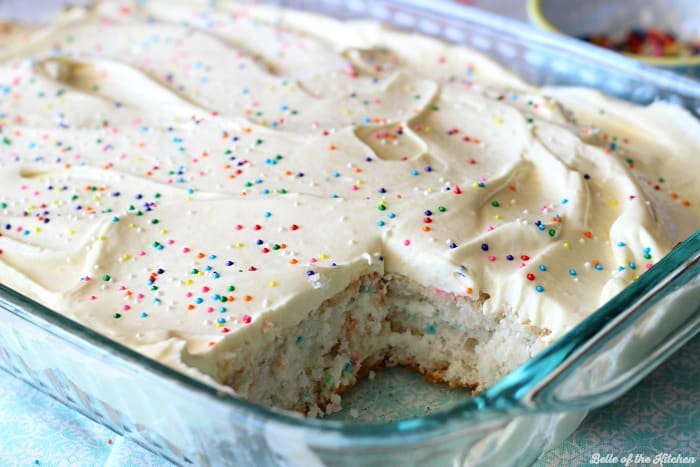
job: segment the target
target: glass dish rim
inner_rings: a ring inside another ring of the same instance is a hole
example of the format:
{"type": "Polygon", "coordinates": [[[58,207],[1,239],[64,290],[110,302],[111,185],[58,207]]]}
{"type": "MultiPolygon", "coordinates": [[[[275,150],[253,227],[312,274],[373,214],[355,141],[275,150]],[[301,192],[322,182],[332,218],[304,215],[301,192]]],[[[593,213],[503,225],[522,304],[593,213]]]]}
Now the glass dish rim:
{"type": "MultiPolygon", "coordinates": [[[[44,329],[65,341],[79,340],[96,348],[99,352],[120,358],[121,362],[148,372],[236,410],[231,415],[244,421],[251,420],[266,423],[275,423],[330,435],[335,434],[348,439],[372,438],[377,440],[390,438],[398,435],[423,435],[435,433],[449,422],[469,422],[477,412],[492,411],[500,417],[511,417],[504,408],[490,405],[489,401],[498,400],[499,392],[525,382],[517,379],[529,371],[543,372],[537,365],[548,360],[545,370],[550,371],[556,368],[563,358],[585,341],[581,336],[594,334],[601,329],[601,324],[616,316],[621,310],[615,308],[616,299],[630,297],[638,287],[652,279],[651,270],[661,275],[661,262],[683,261],[680,250],[675,248],[658,264],[612,300],[606,303],[547,348],[479,395],[470,397],[446,410],[436,411],[421,417],[376,424],[358,423],[306,418],[293,413],[254,404],[232,394],[225,392],[148,357],[83,325],[5,286],[0,283],[0,300],[9,302],[21,311],[18,317],[36,324],[37,319],[50,326],[39,325],[44,329]]],[[[492,28],[533,39],[540,45],[562,52],[576,52],[580,58],[600,61],[600,55],[610,54],[607,59],[626,60],[636,76],[640,75],[648,82],[693,97],[700,97],[700,82],[664,71],[660,71],[624,58],[613,52],[601,51],[596,47],[568,38],[537,30],[515,21],[465,5],[460,5],[442,0],[431,2],[423,0],[384,0],[383,3],[419,8],[429,14],[444,14],[448,8],[452,16],[487,25],[492,28]]],[[[700,229],[685,240],[700,241],[700,229]]],[[[282,2],[282,7],[290,7],[286,2],[282,2]]]]}
{"type": "Polygon", "coordinates": [[[493,411],[492,418],[512,417],[507,407],[493,402],[502,402],[506,392],[520,394],[537,383],[539,379],[531,376],[542,376],[554,370],[569,355],[626,309],[618,305],[624,303],[668,274],[692,256],[685,253],[683,245],[690,247],[700,245],[700,228],[681,243],[649,270],[548,347],[478,395],[469,397],[446,410],[435,411],[421,417],[378,424],[354,423],[321,419],[307,418],[294,413],[255,404],[216,388],[146,356],[81,324],[35,301],[0,283],[0,300],[5,301],[9,298],[10,303],[32,316],[29,321],[33,322],[38,318],[52,327],[44,329],[64,340],[60,333],[65,333],[72,339],[79,339],[132,365],[166,379],[179,385],[234,408],[240,416],[266,422],[274,422],[292,427],[324,432],[324,434],[338,434],[346,438],[388,438],[400,433],[404,435],[420,435],[432,432],[449,422],[458,421],[470,421],[477,412],[493,411]]]}

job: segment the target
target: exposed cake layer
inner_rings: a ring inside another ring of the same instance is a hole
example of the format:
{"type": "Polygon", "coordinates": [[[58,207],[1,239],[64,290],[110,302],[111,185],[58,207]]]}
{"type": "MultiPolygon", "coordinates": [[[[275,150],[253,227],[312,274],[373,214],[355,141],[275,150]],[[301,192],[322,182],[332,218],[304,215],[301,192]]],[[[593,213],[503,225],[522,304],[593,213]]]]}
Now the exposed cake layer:
{"type": "Polygon", "coordinates": [[[47,28],[8,40],[0,63],[0,110],[3,148],[0,154],[0,281],[137,350],[199,377],[229,383],[257,400],[306,410],[352,380],[363,363],[378,359],[419,366],[435,379],[482,388],[566,331],[630,283],[700,225],[699,157],[700,124],[685,110],[660,102],[645,108],[612,100],[593,91],[561,88],[535,89],[480,54],[428,38],[391,31],[370,22],[347,22],[268,7],[153,1],[128,5],[102,1],[90,9],[72,9],[47,28]],[[359,357],[345,331],[352,326],[374,346],[359,357]],[[373,275],[383,291],[361,298],[352,288],[373,275]],[[297,388],[288,395],[274,395],[273,386],[301,373],[297,388]],[[307,334],[315,348],[294,347],[300,334],[307,334]],[[339,371],[351,358],[356,364],[350,372],[339,371]],[[375,294],[386,297],[386,304],[374,306],[375,294]],[[306,391],[321,399],[306,404],[306,391]],[[324,306],[339,312],[322,315],[324,306]]]}
{"type": "Polygon", "coordinates": [[[263,350],[251,351],[247,345],[222,351],[212,377],[234,388],[236,392],[255,402],[316,415],[337,410],[341,404],[338,394],[351,387],[372,368],[400,365],[421,371],[429,381],[482,390],[533,356],[543,344],[540,338],[546,331],[519,323],[513,313],[505,312],[499,315],[483,313],[483,306],[488,296],[476,300],[422,287],[402,276],[382,276],[375,272],[352,283],[344,290],[312,310],[302,322],[286,328],[276,328],[268,331],[273,337],[263,350]]]}

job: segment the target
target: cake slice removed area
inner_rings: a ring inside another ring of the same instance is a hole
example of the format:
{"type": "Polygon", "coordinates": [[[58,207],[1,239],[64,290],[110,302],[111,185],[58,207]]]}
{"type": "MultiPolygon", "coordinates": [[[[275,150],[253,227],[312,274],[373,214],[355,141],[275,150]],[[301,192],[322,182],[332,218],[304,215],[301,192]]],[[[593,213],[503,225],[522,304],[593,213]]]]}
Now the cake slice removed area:
{"type": "MultiPolygon", "coordinates": [[[[399,365],[418,371],[430,382],[444,382],[453,387],[467,387],[478,391],[484,389],[531,357],[541,345],[539,338],[544,331],[517,322],[512,314],[484,314],[481,308],[486,295],[476,301],[420,286],[406,277],[391,275],[383,276],[375,272],[349,284],[345,290],[310,311],[303,321],[286,329],[276,327],[265,332],[272,336],[268,345],[256,353],[249,351],[248,347],[239,345],[229,351],[222,345],[217,353],[216,379],[231,387],[239,394],[252,402],[297,411],[312,416],[335,412],[341,408],[341,394],[368,374],[370,370],[399,365]]],[[[197,365],[197,359],[188,361],[188,365],[197,365]]]]}

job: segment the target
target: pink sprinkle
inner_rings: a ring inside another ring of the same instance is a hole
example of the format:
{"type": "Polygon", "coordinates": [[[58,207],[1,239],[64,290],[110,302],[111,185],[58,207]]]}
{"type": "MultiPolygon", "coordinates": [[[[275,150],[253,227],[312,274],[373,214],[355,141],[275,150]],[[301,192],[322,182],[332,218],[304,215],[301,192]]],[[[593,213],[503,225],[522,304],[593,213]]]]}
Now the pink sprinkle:
{"type": "Polygon", "coordinates": [[[359,188],[357,185],[352,185],[351,188],[352,191],[356,191],[360,189],[359,188]]]}
{"type": "Polygon", "coordinates": [[[137,293],[137,300],[141,300],[145,297],[143,293],[139,293],[138,295],[137,293]]]}
{"type": "Polygon", "coordinates": [[[489,261],[493,262],[494,261],[496,260],[496,257],[492,255],[488,257],[489,261]]]}
{"type": "Polygon", "coordinates": [[[90,298],[90,300],[94,300],[93,301],[97,299],[97,297],[93,295],[91,295],[90,298]]]}
{"type": "Polygon", "coordinates": [[[245,314],[241,316],[241,321],[245,324],[250,324],[252,320],[251,316],[247,314],[245,314]]]}
{"type": "Polygon", "coordinates": [[[206,313],[212,313],[214,312],[214,308],[212,307],[208,307],[206,311],[208,312],[206,313]]]}
{"type": "Polygon", "coordinates": [[[130,305],[126,304],[122,306],[122,309],[125,311],[127,311],[131,309],[130,305]]]}
{"type": "Polygon", "coordinates": [[[496,229],[495,228],[494,226],[489,226],[487,229],[488,232],[490,232],[496,229]]]}
{"type": "Polygon", "coordinates": [[[404,240],[403,244],[405,245],[403,246],[409,246],[411,245],[411,241],[409,239],[405,239],[407,240],[404,240]]]}
{"type": "Polygon", "coordinates": [[[202,292],[205,293],[210,291],[210,288],[207,286],[203,286],[202,288],[202,292]]]}
{"type": "Polygon", "coordinates": [[[235,229],[240,231],[241,230],[243,229],[243,225],[239,224],[238,223],[235,227],[235,229]]]}
{"type": "Polygon", "coordinates": [[[184,252],[182,253],[189,253],[191,251],[190,248],[186,247],[184,247],[182,251],[184,252]]]}
{"type": "Polygon", "coordinates": [[[166,242],[168,243],[166,244],[171,245],[175,243],[175,240],[171,239],[166,242]]]}
{"type": "Polygon", "coordinates": [[[187,292],[186,295],[187,299],[188,298],[192,297],[193,293],[191,292],[187,292]]]}
{"type": "Polygon", "coordinates": [[[347,71],[349,76],[353,78],[357,78],[358,76],[358,74],[353,64],[351,63],[347,63],[346,68],[347,71]]]}
{"type": "Polygon", "coordinates": [[[455,185],[453,192],[458,195],[462,193],[462,191],[458,185],[455,185]]]}
{"type": "Polygon", "coordinates": [[[310,259],[310,263],[315,263],[317,262],[317,258],[313,257],[310,259]]]}
{"type": "Polygon", "coordinates": [[[144,251],[139,251],[138,254],[140,256],[145,256],[146,254],[146,252],[144,251]]]}

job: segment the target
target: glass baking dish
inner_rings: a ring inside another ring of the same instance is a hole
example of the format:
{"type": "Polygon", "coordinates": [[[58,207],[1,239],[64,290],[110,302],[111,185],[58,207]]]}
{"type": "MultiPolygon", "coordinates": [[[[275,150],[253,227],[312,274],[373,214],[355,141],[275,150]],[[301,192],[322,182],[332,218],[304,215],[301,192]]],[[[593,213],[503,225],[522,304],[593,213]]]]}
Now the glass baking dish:
{"type": "MultiPolygon", "coordinates": [[[[352,422],[352,417],[332,420],[316,420],[253,405],[149,359],[0,285],[0,367],[103,425],[178,464],[215,465],[527,465],[575,429],[589,409],[607,403],[625,392],[700,330],[700,234],[699,230],[621,293],[543,352],[478,396],[452,392],[449,401],[427,415],[397,416],[395,421],[379,423],[352,422]]],[[[566,38],[540,32],[518,23],[448,1],[390,0],[292,0],[273,3],[300,9],[309,9],[336,17],[373,19],[475,48],[503,63],[536,85],[583,85],[597,88],[623,99],[644,104],[660,98],[679,104],[700,116],[700,84],[566,38]]],[[[446,389],[431,385],[438,392],[446,389]]]]}

